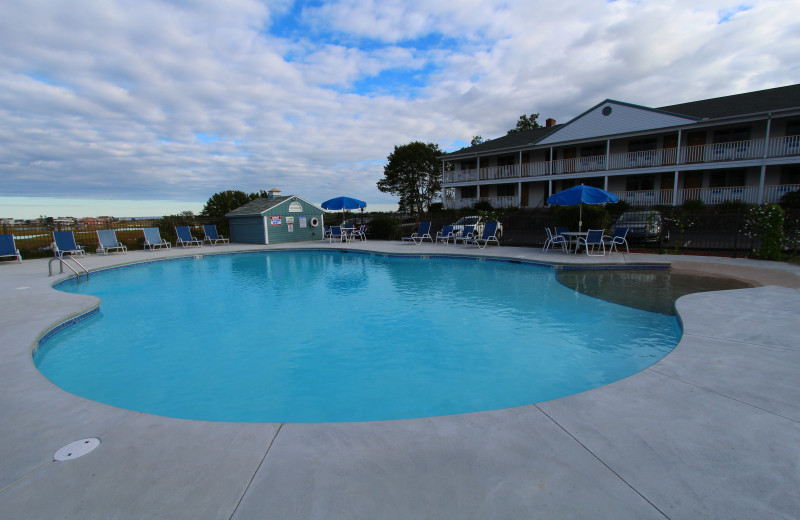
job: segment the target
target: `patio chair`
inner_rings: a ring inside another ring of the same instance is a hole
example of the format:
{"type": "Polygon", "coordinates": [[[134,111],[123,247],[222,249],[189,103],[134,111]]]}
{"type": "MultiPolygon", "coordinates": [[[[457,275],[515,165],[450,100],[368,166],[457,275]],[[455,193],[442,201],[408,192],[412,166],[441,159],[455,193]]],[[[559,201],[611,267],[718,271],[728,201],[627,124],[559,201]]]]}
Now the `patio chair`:
{"type": "Polygon", "coordinates": [[[463,229],[461,230],[460,234],[454,235],[454,243],[458,243],[460,241],[464,243],[470,243],[474,237],[474,225],[465,225],[463,229]]]}
{"type": "Polygon", "coordinates": [[[19,250],[15,247],[14,236],[11,234],[0,234],[0,257],[15,257],[21,264],[21,256],[19,250]]]}
{"type": "Polygon", "coordinates": [[[549,228],[545,227],[547,238],[543,248],[543,252],[546,252],[550,247],[554,247],[557,245],[559,245],[564,253],[568,253],[568,249],[566,239],[564,236],[559,234],[553,235],[549,228]]]}
{"type": "Polygon", "coordinates": [[[165,240],[160,237],[160,232],[158,228],[143,228],[144,236],[145,237],[144,244],[145,249],[149,248],[151,251],[157,248],[170,248],[171,244],[165,240]]]}
{"type": "Polygon", "coordinates": [[[476,245],[482,249],[486,247],[489,242],[495,242],[499,248],[500,244],[496,234],[498,227],[498,222],[494,221],[495,222],[486,222],[484,226],[483,231],[480,237],[474,237],[470,243],[476,245]]]}
{"type": "Polygon", "coordinates": [[[614,251],[619,252],[617,246],[624,244],[626,248],[626,253],[629,253],[629,247],[626,238],[630,228],[620,228],[614,228],[614,232],[612,236],[604,235],[602,240],[606,243],[610,244],[609,251],[610,252],[614,251]]]}
{"type": "Polygon", "coordinates": [[[106,255],[111,251],[114,250],[122,251],[123,253],[127,253],[127,247],[117,240],[115,232],[112,228],[108,230],[96,230],[99,244],[97,252],[106,255]]]}
{"type": "Polygon", "coordinates": [[[330,231],[328,235],[330,243],[331,243],[335,240],[341,243],[347,241],[347,234],[343,231],[341,226],[331,226],[330,231]]]}
{"type": "Polygon", "coordinates": [[[230,239],[222,236],[218,234],[217,230],[216,225],[203,225],[205,236],[203,240],[204,244],[207,240],[211,245],[215,245],[219,242],[225,243],[229,243],[230,239]]]}
{"type": "Polygon", "coordinates": [[[176,247],[181,246],[185,248],[194,245],[198,246],[202,246],[203,242],[197,239],[192,236],[190,231],[189,226],[175,226],[176,233],[177,237],[176,247]]]}
{"type": "Polygon", "coordinates": [[[446,246],[449,242],[452,238],[455,244],[455,238],[453,232],[453,225],[446,225],[437,233],[435,239],[435,243],[443,242],[446,246]]]}
{"type": "Polygon", "coordinates": [[[403,241],[411,241],[417,245],[420,245],[426,238],[432,242],[433,242],[433,238],[430,234],[431,221],[424,221],[419,224],[418,231],[409,236],[403,237],[402,238],[403,241]]]}
{"type": "Polygon", "coordinates": [[[576,253],[582,244],[585,248],[587,256],[605,256],[605,243],[603,239],[604,230],[593,230],[589,229],[585,237],[581,236],[578,237],[578,241],[576,247],[576,253]],[[602,248],[602,253],[594,253],[595,248],[602,248]]]}
{"type": "Polygon", "coordinates": [[[359,238],[362,242],[367,240],[366,237],[366,228],[367,226],[363,224],[356,228],[350,233],[349,238],[352,239],[359,238]]]}
{"type": "Polygon", "coordinates": [[[62,258],[64,254],[85,256],[85,252],[82,247],[76,244],[73,232],[71,231],[62,231],[60,232],[53,232],[54,242],[54,253],[57,258],[62,258]]]}
{"type": "Polygon", "coordinates": [[[331,234],[331,227],[329,226],[323,226],[323,230],[324,232],[323,236],[323,240],[326,238],[330,238],[331,234]]]}

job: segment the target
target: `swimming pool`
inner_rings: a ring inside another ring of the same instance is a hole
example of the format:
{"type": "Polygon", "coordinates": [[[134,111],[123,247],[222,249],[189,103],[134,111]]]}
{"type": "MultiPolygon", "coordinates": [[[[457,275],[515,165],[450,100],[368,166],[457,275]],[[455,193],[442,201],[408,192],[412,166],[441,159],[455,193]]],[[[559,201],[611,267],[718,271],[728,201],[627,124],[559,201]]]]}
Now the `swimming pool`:
{"type": "Polygon", "coordinates": [[[617,380],[644,369],[668,353],[681,337],[676,317],[616,305],[575,292],[557,282],[553,268],[492,260],[406,257],[322,251],[292,251],[211,256],[159,262],[94,273],[90,282],[59,284],[61,290],[101,297],[101,312],[53,336],[37,350],[34,361],[43,374],[68,392],[115,406],[172,417],[219,421],[272,422],[319,422],[381,420],[444,415],[519,406],[581,392],[617,380]]]}

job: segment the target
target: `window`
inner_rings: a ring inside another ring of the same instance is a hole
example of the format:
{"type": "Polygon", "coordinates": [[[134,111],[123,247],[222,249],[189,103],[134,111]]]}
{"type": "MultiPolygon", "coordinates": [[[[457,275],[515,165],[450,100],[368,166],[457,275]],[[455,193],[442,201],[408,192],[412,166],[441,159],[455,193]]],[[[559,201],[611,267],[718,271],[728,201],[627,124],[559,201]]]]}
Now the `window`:
{"type": "Polygon", "coordinates": [[[781,171],[780,176],[780,185],[791,185],[800,184],[800,167],[796,166],[784,166],[781,171]]]}
{"type": "Polygon", "coordinates": [[[628,152],[632,153],[637,152],[648,151],[657,149],[657,139],[653,138],[649,139],[641,139],[633,140],[628,142],[628,152]]]}
{"type": "Polygon", "coordinates": [[[497,197],[515,196],[515,184],[501,184],[496,186],[497,197]]]}
{"type": "Polygon", "coordinates": [[[461,169],[462,171],[467,170],[473,170],[477,169],[477,160],[473,159],[473,160],[464,161],[463,159],[461,162],[461,169]]]}
{"type": "Polygon", "coordinates": [[[477,196],[477,188],[474,186],[468,186],[464,187],[461,187],[460,190],[461,198],[476,198],[477,196]]]}
{"type": "Polygon", "coordinates": [[[709,187],[713,188],[745,186],[746,172],[742,169],[738,169],[736,170],[716,170],[711,172],[709,182],[709,187]]]}
{"type": "Polygon", "coordinates": [[[785,136],[800,136],[800,120],[796,120],[792,121],[789,121],[786,123],[785,136]]]}
{"type": "Polygon", "coordinates": [[[649,191],[654,189],[654,175],[642,175],[640,176],[629,176],[626,180],[626,191],[649,191]]]}
{"type": "Polygon", "coordinates": [[[515,160],[516,156],[511,155],[513,156],[508,156],[498,157],[497,161],[497,165],[500,166],[512,166],[515,164],[515,160]]]}
{"type": "Polygon", "coordinates": [[[585,157],[598,156],[605,155],[606,151],[606,144],[596,144],[594,145],[588,145],[580,147],[580,156],[585,157]]]}
{"type": "Polygon", "coordinates": [[[713,136],[713,144],[736,142],[739,141],[746,141],[750,139],[750,127],[740,127],[736,128],[719,130],[715,130],[713,136]]]}

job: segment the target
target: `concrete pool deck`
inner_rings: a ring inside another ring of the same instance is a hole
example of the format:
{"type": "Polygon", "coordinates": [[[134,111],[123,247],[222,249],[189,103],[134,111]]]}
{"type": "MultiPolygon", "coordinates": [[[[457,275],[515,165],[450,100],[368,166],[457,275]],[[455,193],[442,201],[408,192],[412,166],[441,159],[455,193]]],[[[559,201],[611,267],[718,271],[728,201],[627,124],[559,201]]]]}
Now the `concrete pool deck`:
{"type": "MultiPolygon", "coordinates": [[[[341,248],[412,254],[474,254],[561,264],[673,264],[675,269],[736,277],[760,286],[750,289],[693,294],[677,303],[685,334],[674,351],[649,368],[613,384],[562,399],[502,410],[414,420],[329,424],[219,423],[173,419],[120,409],[74,396],[53,385],[36,370],[30,354],[41,332],[98,304],[97,298],[54,291],[48,272],[48,258],[0,263],[0,516],[3,520],[68,518],[274,519],[506,519],[537,518],[600,519],[800,518],[800,286],[800,267],[741,259],[635,254],[593,258],[522,248],[472,248],[373,241],[353,244],[301,243],[280,248],[341,248]],[[89,436],[102,439],[95,451],[69,462],[53,462],[53,453],[66,444],[89,436]]],[[[236,245],[87,257],[83,263],[90,269],[165,257],[278,248],[236,245]]]]}

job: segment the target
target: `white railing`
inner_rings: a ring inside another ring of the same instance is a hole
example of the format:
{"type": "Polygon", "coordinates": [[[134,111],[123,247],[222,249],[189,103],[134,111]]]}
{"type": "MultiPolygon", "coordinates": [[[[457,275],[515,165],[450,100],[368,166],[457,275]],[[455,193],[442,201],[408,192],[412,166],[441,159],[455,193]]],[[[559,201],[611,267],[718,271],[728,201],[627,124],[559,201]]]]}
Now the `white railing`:
{"type": "Polygon", "coordinates": [[[522,166],[522,173],[521,171],[523,177],[531,177],[548,175],[550,172],[550,162],[538,162],[536,163],[524,163],[522,166]]]}
{"type": "Polygon", "coordinates": [[[768,157],[775,157],[795,155],[800,155],[800,136],[788,136],[786,137],[778,137],[770,139],[768,149],[768,157]]]}
{"type": "MultiPolygon", "coordinates": [[[[676,205],[681,205],[690,200],[698,200],[710,205],[736,201],[754,204],[762,203],[758,199],[758,186],[739,186],[737,187],[679,189],[675,198],[676,205]]],[[[673,201],[673,189],[651,190],[614,192],[622,200],[633,206],[671,205],[673,201]]],[[[763,202],[770,203],[778,203],[784,194],[800,190],[800,184],[792,185],[773,185],[765,186],[764,191],[763,202]]]]}
{"type": "Polygon", "coordinates": [[[444,183],[470,182],[474,182],[478,180],[478,169],[473,169],[471,170],[449,171],[444,172],[443,179],[444,183]]]}
{"type": "Polygon", "coordinates": [[[453,199],[445,201],[445,207],[448,209],[459,209],[472,207],[477,201],[487,201],[495,208],[505,208],[516,207],[518,203],[516,196],[504,196],[502,197],[490,197],[453,199]]]}
{"type": "Polygon", "coordinates": [[[487,167],[481,168],[480,175],[480,180],[490,180],[501,179],[516,178],[520,176],[519,166],[515,165],[510,165],[504,166],[487,167]]]}

